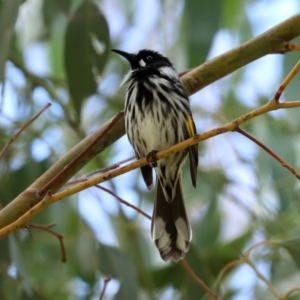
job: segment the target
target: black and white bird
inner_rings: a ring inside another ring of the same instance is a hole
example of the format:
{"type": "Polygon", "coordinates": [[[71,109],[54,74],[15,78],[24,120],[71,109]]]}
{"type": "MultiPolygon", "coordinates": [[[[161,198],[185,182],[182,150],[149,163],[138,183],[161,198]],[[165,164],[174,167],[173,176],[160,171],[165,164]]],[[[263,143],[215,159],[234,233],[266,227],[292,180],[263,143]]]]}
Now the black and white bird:
{"type": "MultiPolygon", "coordinates": [[[[131,69],[122,82],[127,85],[125,100],[125,126],[128,137],[138,159],[162,150],[191,137],[196,133],[195,125],[192,117],[189,100],[178,74],[167,57],[153,50],[145,49],[135,53],[128,53],[120,50],[112,49],[117,53],[127,59],[131,65],[131,69]]],[[[181,166],[186,156],[189,155],[190,163],[190,172],[193,185],[196,187],[198,156],[198,146],[194,145],[182,151],[173,154],[141,168],[144,181],[149,189],[153,187],[152,167],[154,167],[157,175],[157,189],[151,227],[151,235],[158,249],[163,260],[167,261],[171,258],[175,261],[182,259],[188,250],[192,235],[191,228],[185,208],[182,189],[181,166]]]]}

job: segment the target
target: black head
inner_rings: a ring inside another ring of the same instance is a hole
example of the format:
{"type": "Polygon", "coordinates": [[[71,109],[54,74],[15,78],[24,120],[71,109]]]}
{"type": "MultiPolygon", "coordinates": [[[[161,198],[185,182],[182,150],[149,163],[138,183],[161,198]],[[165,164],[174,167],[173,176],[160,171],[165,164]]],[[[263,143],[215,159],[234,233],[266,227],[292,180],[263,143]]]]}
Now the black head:
{"type": "Polygon", "coordinates": [[[113,51],[124,57],[130,62],[132,70],[149,68],[152,69],[157,69],[161,67],[172,67],[172,65],[168,58],[158,52],[149,49],[145,49],[141,50],[136,53],[127,53],[127,52],[115,49],[111,49],[113,51]]]}

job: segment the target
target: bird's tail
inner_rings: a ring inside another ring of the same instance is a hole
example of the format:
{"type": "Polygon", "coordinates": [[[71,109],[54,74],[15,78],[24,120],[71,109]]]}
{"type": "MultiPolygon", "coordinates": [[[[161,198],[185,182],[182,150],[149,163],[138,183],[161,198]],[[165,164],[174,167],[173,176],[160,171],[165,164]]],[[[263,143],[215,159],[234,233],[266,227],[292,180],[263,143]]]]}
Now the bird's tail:
{"type": "Polygon", "coordinates": [[[180,174],[175,187],[175,195],[173,199],[170,194],[168,198],[173,200],[169,202],[167,202],[165,194],[168,191],[163,188],[159,179],[157,181],[157,192],[154,207],[151,228],[151,236],[157,247],[163,260],[167,261],[171,258],[176,262],[184,258],[186,252],[188,251],[190,242],[192,237],[192,233],[191,229],[185,208],[182,191],[181,174],[180,174]]]}

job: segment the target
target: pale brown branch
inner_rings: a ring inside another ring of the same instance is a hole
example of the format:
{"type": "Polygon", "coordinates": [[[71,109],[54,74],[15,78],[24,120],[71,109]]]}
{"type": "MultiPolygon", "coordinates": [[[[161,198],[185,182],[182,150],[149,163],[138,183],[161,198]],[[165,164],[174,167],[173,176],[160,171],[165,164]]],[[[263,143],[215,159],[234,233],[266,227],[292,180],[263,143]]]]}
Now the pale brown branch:
{"type": "Polygon", "coordinates": [[[282,298],[282,300],[288,300],[290,295],[296,292],[300,293],[300,287],[296,287],[294,288],[293,288],[286,293],[282,298]]]}
{"type": "MultiPolygon", "coordinates": [[[[27,222],[34,216],[51,204],[61,200],[62,199],[75,194],[85,189],[86,189],[130,171],[148,164],[147,158],[143,158],[129,164],[116,169],[94,177],[84,182],[79,183],[71,187],[52,195],[47,201],[44,200],[40,202],[15,221],[0,230],[0,237],[4,236],[15,230],[19,229],[22,225],[22,224],[27,222]]],[[[235,131],[241,124],[267,112],[283,108],[300,107],[300,101],[296,102],[286,102],[282,103],[274,100],[271,100],[270,102],[238,118],[233,121],[203,133],[197,134],[193,137],[177,144],[169,148],[156,153],[156,160],[163,158],[182,150],[195,144],[226,132],[235,131]]],[[[25,191],[30,195],[34,194],[34,190],[25,191]]]]}
{"type": "Polygon", "coordinates": [[[275,101],[279,101],[280,98],[283,92],[290,82],[295,76],[299,71],[300,67],[300,60],[299,60],[290,72],[283,81],[278,89],[275,94],[274,99],[275,101]]]}

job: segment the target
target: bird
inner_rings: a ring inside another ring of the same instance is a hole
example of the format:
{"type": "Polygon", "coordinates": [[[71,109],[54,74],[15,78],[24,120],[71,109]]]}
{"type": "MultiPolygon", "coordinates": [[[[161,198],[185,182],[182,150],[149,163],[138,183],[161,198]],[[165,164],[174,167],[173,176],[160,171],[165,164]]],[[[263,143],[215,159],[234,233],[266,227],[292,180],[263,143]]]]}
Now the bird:
{"type": "Polygon", "coordinates": [[[121,84],[126,85],[124,114],[125,122],[125,131],[138,159],[146,157],[150,163],[140,168],[142,176],[149,190],[153,187],[153,167],[157,175],[156,183],[157,187],[151,224],[151,237],[159,251],[161,258],[165,261],[172,260],[176,262],[184,258],[192,238],[192,232],[185,206],[183,196],[181,167],[186,157],[189,156],[190,164],[190,173],[193,186],[196,187],[198,160],[198,144],[193,145],[186,149],[159,160],[154,159],[156,152],[167,148],[194,136],[196,132],[195,124],[192,116],[189,99],[177,72],[168,58],[161,53],[150,49],[144,49],[131,53],[116,49],[110,49],[114,52],[124,57],[130,64],[130,69],[121,84]]]}

